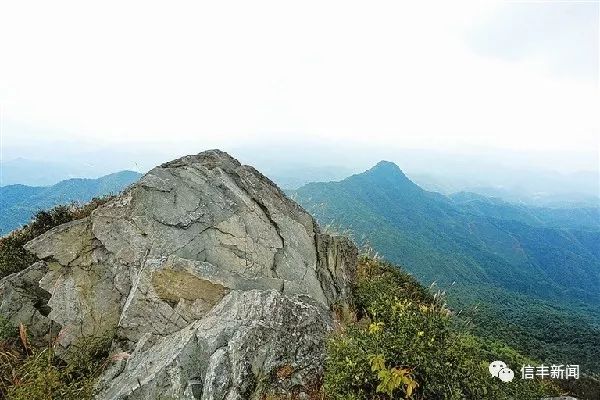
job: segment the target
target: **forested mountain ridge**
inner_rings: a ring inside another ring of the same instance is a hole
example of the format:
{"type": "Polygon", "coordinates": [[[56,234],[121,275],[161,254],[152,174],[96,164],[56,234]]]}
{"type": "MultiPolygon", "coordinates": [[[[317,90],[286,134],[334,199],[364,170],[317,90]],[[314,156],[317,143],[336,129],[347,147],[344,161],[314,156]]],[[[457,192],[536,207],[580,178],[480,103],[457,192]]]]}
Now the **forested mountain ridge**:
{"type": "MultiPolygon", "coordinates": [[[[595,303],[600,302],[600,261],[598,250],[600,231],[590,228],[581,229],[548,227],[541,222],[537,225],[525,223],[522,210],[514,206],[514,219],[510,216],[488,215],[488,209],[499,210],[495,204],[473,207],[471,202],[465,202],[424,190],[409,180],[395,164],[382,161],[366,173],[354,175],[340,182],[308,184],[292,193],[295,199],[314,214],[322,223],[349,229],[354,233],[358,242],[367,242],[389,259],[399,262],[424,282],[437,282],[442,285],[455,282],[493,284],[523,293],[566,301],[576,298],[595,303]]],[[[505,215],[510,208],[509,203],[503,203],[505,215]]]]}
{"type": "Polygon", "coordinates": [[[323,224],[351,234],[358,243],[370,246],[383,257],[402,266],[427,286],[432,283],[447,291],[453,308],[475,322],[474,329],[484,331],[541,359],[557,361],[561,357],[571,357],[596,370],[600,370],[596,355],[600,350],[596,337],[600,332],[600,314],[597,307],[600,302],[600,230],[596,228],[598,209],[569,210],[530,208],[470,194],[460,194],[450,197],[424,190],[414,183],[393,163],[381,162],[369,170],[338,182],[308,184],[289,194],[323,224]]]}
{"type": "Polygon", "coordinates": [[[17,184],[0,187],[0,236],[27,223],[37,211],[44,210],[59,204],[67,204],[72,202],[85,203],[94,197],[118,193],[127,186],[138,180],[141,174],[131,171],[122,171],[94,179],[78,178],[65,180],[51,186],[29,186],[17,184]]]}

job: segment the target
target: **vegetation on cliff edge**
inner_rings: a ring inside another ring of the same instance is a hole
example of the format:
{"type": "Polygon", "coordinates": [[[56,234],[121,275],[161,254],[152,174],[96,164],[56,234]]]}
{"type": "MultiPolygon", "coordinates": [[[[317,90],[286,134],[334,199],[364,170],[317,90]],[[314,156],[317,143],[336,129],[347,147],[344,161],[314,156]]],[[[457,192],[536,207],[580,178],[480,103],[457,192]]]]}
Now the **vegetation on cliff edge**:
{"type": "Polygon", "coordinates": [[[519,369],[522,365],[535,363],[507,346],[469,334],[457,322],[451,311],[446,308],[442,296],[432,294],[409,275],[392,265],[364,256],[358,266],[355,294],[355,322],[346,323],[329,341],[324,382],[325,397],[331,399],[454,399],[536,399],[557,394],[559,390],[549,382],[521,380],[519,369]],[[491,376],[488,370],[489,363],[495,360],[502,360],[515,370],[515,379],[509,384],[491,376]]]}

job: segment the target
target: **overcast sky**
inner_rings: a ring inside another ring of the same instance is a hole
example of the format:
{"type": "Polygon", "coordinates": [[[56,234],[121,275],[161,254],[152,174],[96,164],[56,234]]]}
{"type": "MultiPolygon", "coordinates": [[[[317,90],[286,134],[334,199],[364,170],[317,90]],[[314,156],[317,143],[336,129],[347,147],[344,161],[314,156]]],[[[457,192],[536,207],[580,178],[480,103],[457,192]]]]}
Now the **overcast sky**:
{"type": "Polygon", "coordinates": [[[566,152],[578,167],[593,168],[594,153],[597,161],[599,134],[598,38],[599,6],[597,1],[476,2],[458,1],[245,1],[141,2],[119,1],[87,2],[0,0],[0,96],[2,143],[5,155],[28,157],[14,151],[37,145],[46,151],[48,141],[97,143],[109,147],[121,143],[162,142],[175,143],[193,153],[209,147],[306,141],[330,144],[340,140],[358,146],[368,143],[388,148],[408,147],[446,149],[485,147],[540,152],[566,152]],[[586,165],[577,164],[577,153],[585,154],[586,165]]]}

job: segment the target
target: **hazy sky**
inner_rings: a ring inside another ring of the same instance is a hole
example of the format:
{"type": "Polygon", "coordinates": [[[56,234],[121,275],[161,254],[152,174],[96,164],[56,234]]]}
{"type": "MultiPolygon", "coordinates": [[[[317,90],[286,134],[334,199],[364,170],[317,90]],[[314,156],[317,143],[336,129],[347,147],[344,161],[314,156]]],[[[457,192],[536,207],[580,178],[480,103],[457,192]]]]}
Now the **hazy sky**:
{"type": "Polygon", "coordinates": [[[37,144],[45,148],[50,141],[97,143],[109,147],[119,143],[168,142],[194,153],[208,147],[293,141],[379,145],[386,148],[407,147],[446,149],[486,147],[541,152],[585,153],[591,168],[599,145],[598,29],[599,1],[472,2],[462,1],[273,1],[113,2],[0,0],[0,95],[2,142],[5,152],[37,144]]]}

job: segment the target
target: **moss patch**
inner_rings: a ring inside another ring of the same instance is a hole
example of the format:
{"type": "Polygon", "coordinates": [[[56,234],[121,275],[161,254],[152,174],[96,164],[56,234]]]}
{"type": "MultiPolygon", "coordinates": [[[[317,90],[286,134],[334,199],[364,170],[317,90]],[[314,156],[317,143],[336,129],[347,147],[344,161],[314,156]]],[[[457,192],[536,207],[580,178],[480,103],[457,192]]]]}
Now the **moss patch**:
{"type": "Polygon", "coordinates": [[[163,269],[154,273],[152,277],[152,284],[156,292],[161,299],[172,304],[176,304],[181,299],[192,301],[201,300],[211,305],[217,304],[230,290],[220,284],[216,284],[208,280],[199,278],[186,271],[179,271],[171,269],[163,269]]]}

